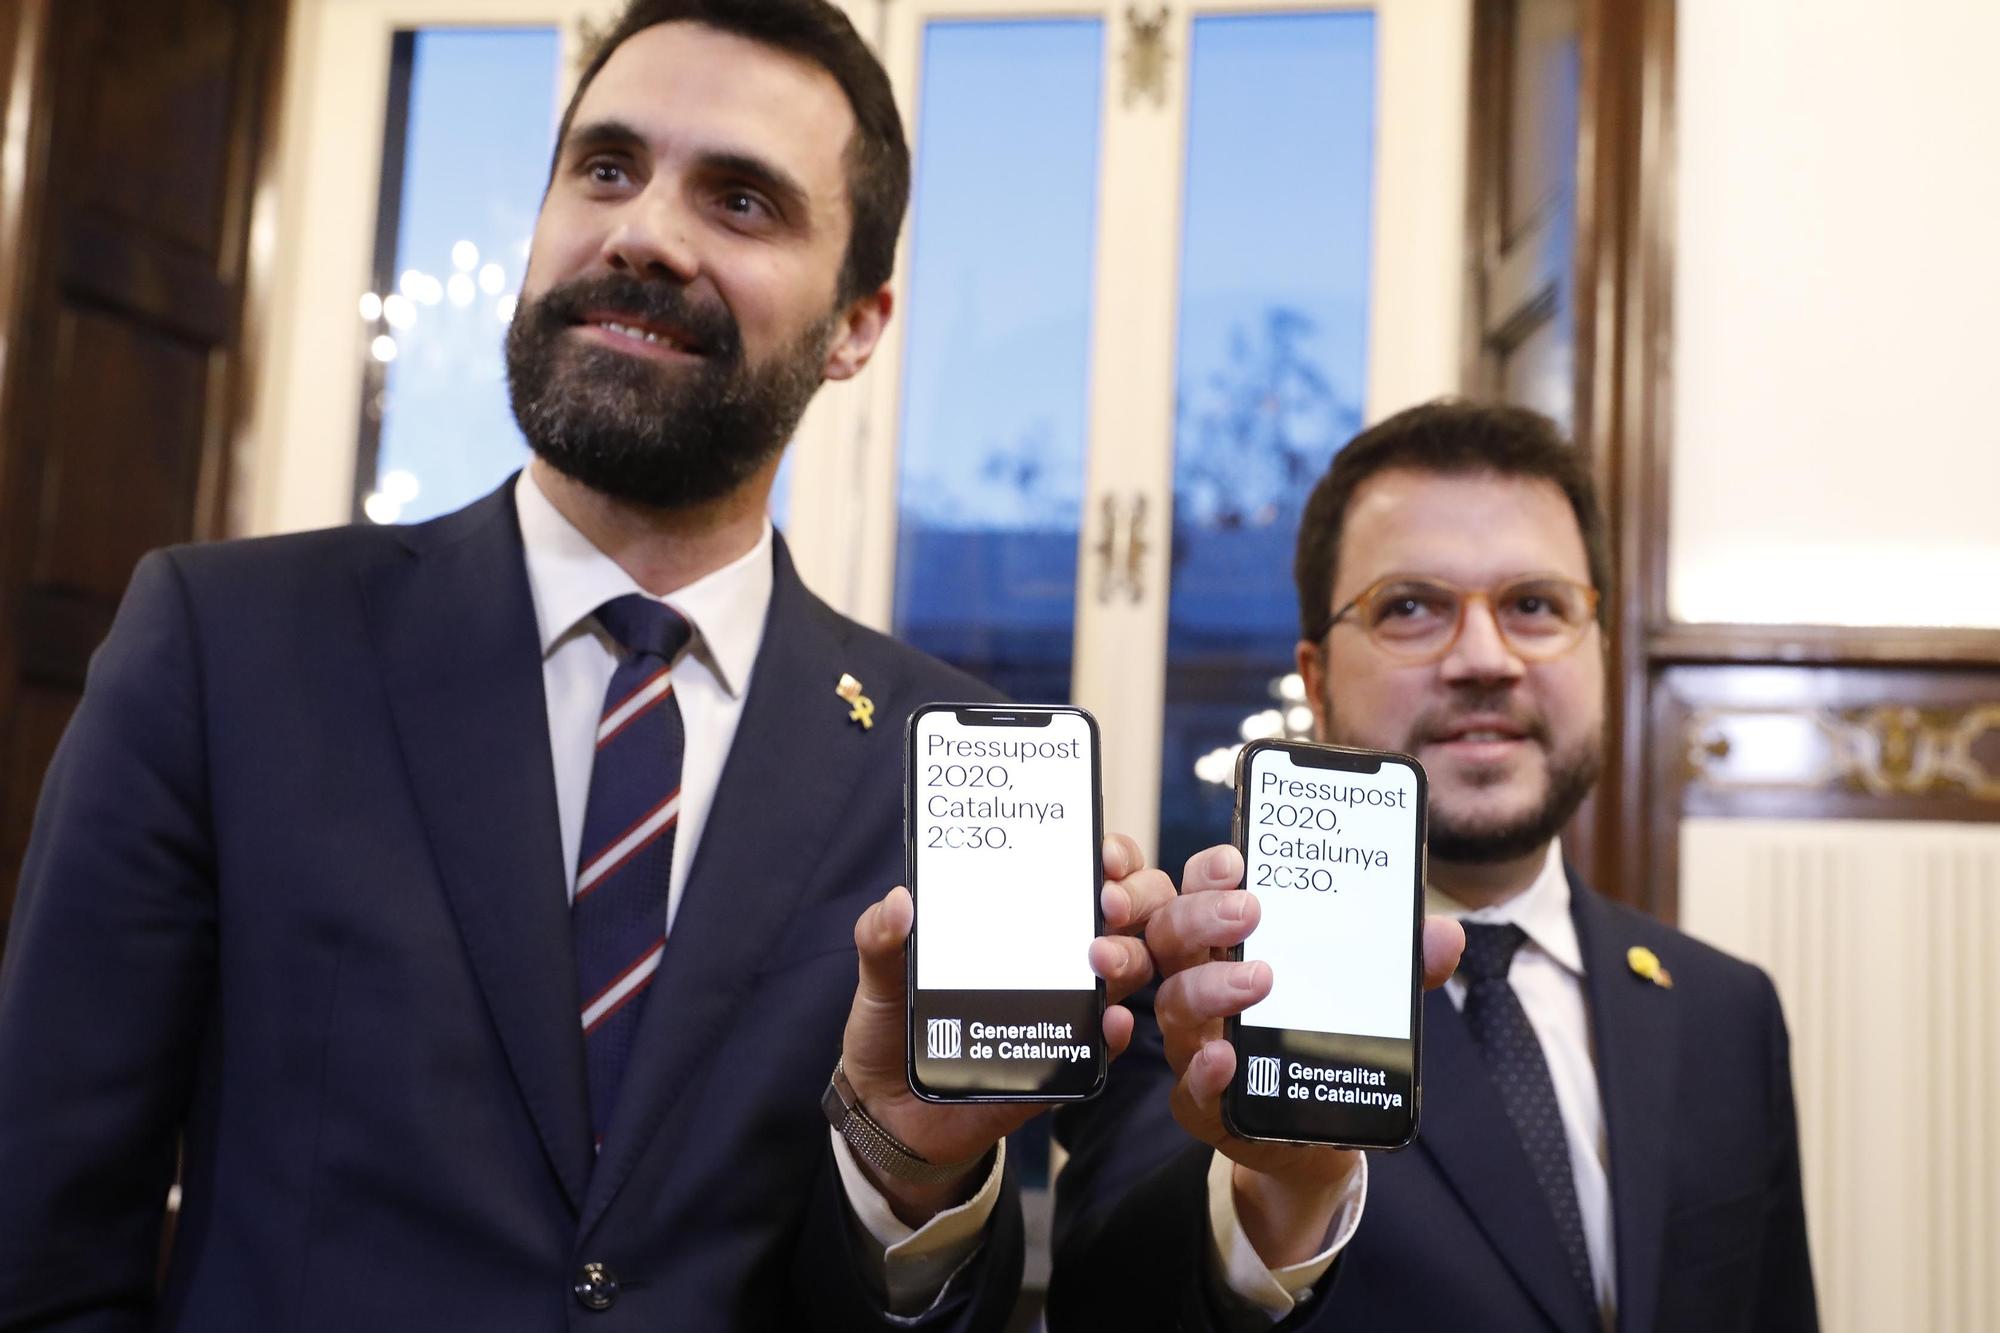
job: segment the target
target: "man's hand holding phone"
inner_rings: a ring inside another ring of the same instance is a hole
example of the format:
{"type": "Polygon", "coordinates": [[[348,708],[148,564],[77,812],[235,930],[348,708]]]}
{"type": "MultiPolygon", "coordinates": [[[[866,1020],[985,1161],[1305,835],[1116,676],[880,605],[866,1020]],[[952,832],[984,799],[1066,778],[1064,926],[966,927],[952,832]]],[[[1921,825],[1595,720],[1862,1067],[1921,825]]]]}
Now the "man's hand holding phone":
{"type": "MultiPolygon", "coordinates": [[[[1304,1261],[1320,1251],[1338,1202],[1360,1157],[1353,1149],[1243,1139],[1230,1132],[1222,1116],[1222,1096],[1236,1072],[1237,1054],[1224,1035],[1225,1021],[1269,996],[1274,981],[1269,963],[1230,961],[1228,953],[1254,933],[1262,912],[1255,896],[1243,890],[1244,862],[1236,847],[1224,845],[1203,850],[1186,864],[1180,896],[1157,907],[1145,922],[1145,940],[1162,980],[1155,1006],[1168,1060],[1177,1080],[1171,1095],[1172,1111],[1184,1130],[1235,1162],[1234,1193],[1245,1235],[1272,1269],[1304,1261]]],[[[1426,920],[1423,935],[1424,987],[1435,988],[1451,975],[1463,945],[1463,931],[1447,917],[1426,920]]]]}
{"type": "MultiPolygon", "coordinates": [[[[909,890],[899,886],[864,912],[855,927],[860,979],[844,1037],[842,1063],[857,1099],[886,1131],[930,1162],[967,1162],[967,1171],[955,1181],[932,1185],[896,1180],[863,1165],[903,1222],[915,1226],[977,1190],[987,1154],[997,1142],[1047,1108],[1040,1103],[940,1102],[920,1100],[911,1090],[906,1066],[906,944],[915,912],[909,890]]],[[[1090,942],[1090,969],[1105,982],[1107,1006],[1102,1017],[1107,1054],[1114,1059],[1130,1041],[1133,1018],[1121,1001],[1153,978],[1152,956],[1142,934],[1149,919],[1176,895],[1164,872],[1148,867],[1132,839],[1114,834],[1105,840],[1102,850],[1105,883],[1101,897],[1105,934],[1090,942]]]]}

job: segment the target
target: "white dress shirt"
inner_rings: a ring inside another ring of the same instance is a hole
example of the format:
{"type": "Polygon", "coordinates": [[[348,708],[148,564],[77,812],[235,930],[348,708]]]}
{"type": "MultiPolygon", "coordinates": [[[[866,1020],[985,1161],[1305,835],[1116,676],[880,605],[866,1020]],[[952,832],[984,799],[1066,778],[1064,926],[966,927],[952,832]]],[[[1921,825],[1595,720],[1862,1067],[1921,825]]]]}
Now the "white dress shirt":
{"type": "MultiPolygon", "coordinates": [[[[634,593],[651,596],[562,515],[524,469],[514,490],[543,662],[543,675],[567,890],[572,900],[597,731],[604,698],[618,661],[616,644],[595,618],[595,609],[613,598],[634,593]]],[[[663,599],[694,629],[690,647],[671,668],[670,676],[683,721],[682,795],[671,868],[666,925],[671,929],[740,717],[759,650],[773,587],[772,530],[767,521],[752,551],[663,599]]],[[[1005,1144],[974,1198],[914,1229],[899,1221],[856,1161],[844,1139],[828,1130],[858,1238],[872,1240],[882,1268],[870,1272],[895,1314],[917,1314],[938,1299],[949,1279],[979,1247],[1000,1192],[1005,1144]]],[[[1330,1245],[1322,1255],[1274,1274],[1257,1261],[1237,1222],[1227,1170],[1210,1174],[1211,1216],[1218,1257],[1232,1291],[1280,1318],[1325,1270],[1358,1223],[1366,1172],[1358,1172],[1329,1233],[1330,1245]]]]}
{"type": "MultiPolygon", "coordinates": [[[[632,578],[557,511],[525,470],[514,488],[529,583],[538,624],[559,819],[568,891],[572,899],[597,731],[609,685],[618,663],[618,646],[593,614],[603,603],[628,594],[647,595],[632,578]]],[[[670,677],[683,722],[682,791],[672,859],[666,924],[673,921],[737,725],[761,641],[773,583],[772,530],[767,522],[755,547],[741,558],[662,599],[689,622],[694,631],[689,650],[672,666],[670,677]]]]}
{"type": "MultiPolygon", "coordinates": [[[[1211,1266],[1229,1290],[1267,1323],[1276,1323],[1313,1295],[1312,1286],[1320,1280],[1359,1227],[1366,1194],[1368,1167],[1365,1153],[1348,1182],[1328,1229],[1325,1247],[1310,1260],[1275,1270],[1264,1263],[1244,1232],[1234,1202],[1233,1163],[1219,1151],[1214,1154],[1207,1179],[1211,1266]]],[[[1250,1320],[1231,1321],[1249,1326],[1250,1320]]]]}
{"type": "MultiPolygon", "coordinates": [[[[1554,841],[1538,876],[1528,889],[1503,903],[1471,911],[1436,889],[1427,891],[1427,911],[1476,923],[1519,926],[1527,938],[1513,958],[1507,978],[1521,1002],[1548,1064],[1572,1167],[1579,1210],[1601,1316],[1610,1328],[1616,1307],[1614,1248],[1603,1110],[1591,1052],[1590,1022],[1582,986],[1584,965],[1570,907],[1570,887],[1563,868],[1559,841],[1554,841]]],[[[1446,983],[1446,992],[1454,1006],[1462,1010],[1466,994],[1465,982],[1455,977],[1446,983]]]]}

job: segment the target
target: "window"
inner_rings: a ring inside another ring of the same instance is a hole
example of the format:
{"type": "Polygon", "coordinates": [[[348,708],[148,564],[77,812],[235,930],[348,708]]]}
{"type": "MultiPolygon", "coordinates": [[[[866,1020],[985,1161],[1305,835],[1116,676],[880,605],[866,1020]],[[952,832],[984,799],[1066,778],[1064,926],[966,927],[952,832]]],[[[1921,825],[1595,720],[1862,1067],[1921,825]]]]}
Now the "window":
{"type": "Polygon", "coordinates": [[[503,336],[515,304],[549,162],[559,45],[554,27],[503,29],[448,28],[397,32],[391,62],[374,285],[358,299],[369,353],[364,372],[357,509],[375,522],[413,522],[449,512],[485,494],[526,461],[529,452],[514,423],[504,388],[503,336]],[[519,96],[494,97],[495,88],[508,88],[519,96]]]}

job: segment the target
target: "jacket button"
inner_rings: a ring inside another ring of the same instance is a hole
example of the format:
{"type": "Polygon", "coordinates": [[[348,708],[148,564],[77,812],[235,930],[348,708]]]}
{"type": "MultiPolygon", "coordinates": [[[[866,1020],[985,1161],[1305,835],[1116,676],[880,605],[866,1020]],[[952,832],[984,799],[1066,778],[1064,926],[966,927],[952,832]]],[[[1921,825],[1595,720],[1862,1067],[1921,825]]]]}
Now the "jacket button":
{"type": "Polygon", "coordinates": [[[615,1300],[619,1289],[615,1274],[602,1263],[588,1263],[582,1267],[572,1289],[580,1304],[593,1311],[609,1310],[615,1300]]]}

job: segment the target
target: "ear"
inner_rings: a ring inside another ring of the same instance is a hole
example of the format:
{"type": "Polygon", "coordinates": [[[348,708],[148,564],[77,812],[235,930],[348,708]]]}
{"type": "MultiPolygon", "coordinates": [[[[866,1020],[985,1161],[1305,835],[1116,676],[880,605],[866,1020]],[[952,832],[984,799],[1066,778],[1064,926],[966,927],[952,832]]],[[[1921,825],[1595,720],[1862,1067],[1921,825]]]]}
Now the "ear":
{"type": "Polygon", "coordinates": [[[1316,740],[1326,741],[1331,735],[1330,708],[1326,690],[1326,659],[1321,645],[1302,639],[1296,646],[1295,654],[1298,670],[1304,685],[1307,703],[1314,720],[1313,735],[1316,740]]]}
{"type": "Polygon", "coordinates": [[[842,311],[834,340],[823,368],[823,378],[830,380],[846,380],[857,374],[870,361],[894,311],[894,295],[886,283],[874,292],[857,298],[842,311]]]}

